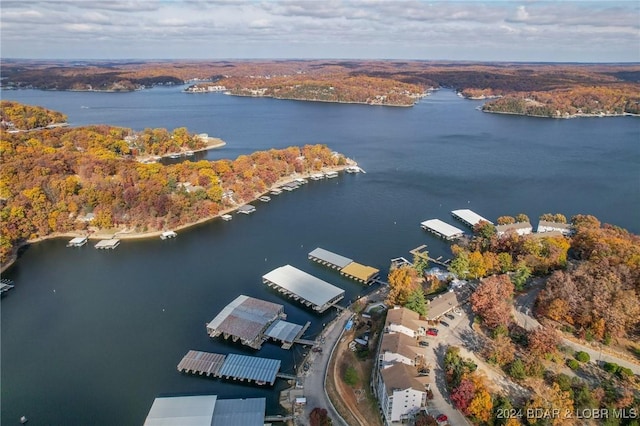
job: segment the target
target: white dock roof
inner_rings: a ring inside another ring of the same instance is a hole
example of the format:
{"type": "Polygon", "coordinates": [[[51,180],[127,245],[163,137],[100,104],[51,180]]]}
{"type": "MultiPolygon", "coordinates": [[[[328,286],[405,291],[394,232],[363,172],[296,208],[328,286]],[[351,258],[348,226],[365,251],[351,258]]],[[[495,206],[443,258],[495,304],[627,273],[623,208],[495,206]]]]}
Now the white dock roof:
{"type": "Polygon", "coordinates": [[[210,426],[212,421],[217,397],[216,395],[204,395],[200,396],[172,397],[164,397],[155,399],[145,421],[144,426],[210,426]]]}
{"type": "Polygon", "coordinates": [[[458,218],[464,222],[469,224],[470,226],[474,226],[481,221],[484,221],[492,224],[492,222],[481,216],[469,209],[461,209],[457,210],[452,210],[452,215],[458,218]]]}
{"type": "Polygon", "coordinates": [[[290,265],[286,265],[275,269],[263,276],[263,279],[268,281],[296,295],[317,306],[322,306],[328,303],[333,299],[344,294],[343,290],[290,265]]]}
{"type": "Polygon", "coordinates": [[[321,248],[316,248],[308,254],[309,257],[313,257],[341,268],[343,268],[354,261],[353,260],[329,251],[321,248]]]}
{"type": "Polygon", "coordinates": [[[424,227],[431,229],[447,238],[451,238],[463,234],[463,231],[438,219],[432,219],[423,222],[420,224],[424,227]]]}

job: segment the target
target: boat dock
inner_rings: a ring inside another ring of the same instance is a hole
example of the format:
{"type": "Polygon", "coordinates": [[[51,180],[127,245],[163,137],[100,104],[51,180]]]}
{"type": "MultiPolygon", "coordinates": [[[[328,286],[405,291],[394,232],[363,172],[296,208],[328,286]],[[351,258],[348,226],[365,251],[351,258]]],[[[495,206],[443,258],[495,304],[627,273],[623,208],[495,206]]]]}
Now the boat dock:
{"type": "Polygon", "coordinates": [[[271,271],[263,276],[263,283],[283,294],[288,297],[297,301],[319,313],[322,313],[335,304],[344,297],[345,291],[294,267],[290,265],[285,265],[271,271]]]}
{"type": "Polygon", "coordinates": [[[280,195],[282,192],[282,190],[277,188],[275,188],[270,191],[271,196],[272,195],[280,195]]]}
{"type": "Polygon", "coordinates": [[[244,214],[248,215],[256,211],[256,209],[253,205],[249,204],[246,204],[237,209],[237,213],[244,214]]]}
{"type": "Polygon", "coordinates": [[[0,294],[3,294],[15,287],[13,281],[8,279],[0,279],[0,294]]]}
{"type": "Polygon", "coordinates": [[[314,174],[310,176],[310,179],[315,181],[324,179],[325,178],[324,174],[320,173],[316,174],[314,174]]]}
{"type": "Polygon", "coordinates": [[[299,188],[300,184],[295,181],[291,181],[293,182],[289,182],[281,186],[281,189],[286,191],[290,192],[294,190],[299,188]]]}
{"type": "MultiPolygon", "coordinates": [[[[435,259],[428,256],[428,252],[426,256],[428,261],[437,264],[446,268],[448,267],[448,264],[451,260],[451,258],[441,262],[442,256],[435,259]]],[[[427,247],[427,245],[422,245],[415,248],[408,252],[415,256],[420,256],[424,257],[425,253],[424,251],[427,247]]],[[[401,258],[405,260],[408,265],[413,265],[405,259],[401,258]]],[[[392,263],[393,261],[395,259],[392,259],[392,263]]]]}
{"type": "Polygon", "coordinates": [[[336,171],[328,171],[330,172],[325,172],[325,177],[328,179],[337,178],[338,176],[338,172],[336,171]]]}
{"type": "Polygon", "coordinates": [[[453,240],[462,237],[464,233],[463,231],[438,219],[430,219],[421,223],[421,227],[425,230],[434,234],[443,239],[448,240],[453,240]]]}
{"type": "Polygon", "coordinates": [[[161,239],[164,240],[174,238],[178,235],[173,231],[164,231],[160,236],[161,239]]]}
{"type": "Polygon", "coordinates": [[[84,236],[86,237],[78,237],[74,238],[67,243],[67,247],[79,247],[83,246],[87,243],[88,239],[88,237],[84,236]]]}
{"type": "Polygon", "coordinates": [[[272,199],[268,196],[264,195],[265,196],[261,196],[257,199],[263,202],[270,202],[271,200],[272,199]]]}
{"type": "Polygon", "coordinates": [[[349,258],[345,257],[321,248],[316,248],[307,255],[309,259],[316,262],[331,268],[339,270],[340,274],[349,278],[367,285],[372,284],[379,276],[379,270],[375,268],[358,263],[349,258]]]}
{"type": "Polygon", "coordinates": [[[265,333],[265,336],[279,342],[282,342],[282,348],[287,350],[291,348],[294,343],[300,343],[305,339],[301,339],[301,337],[312,323],[308,321],[304,326],[302,326],[282,320],[277,320],[269,326],[265,333]]]}
{"type": "Polygon", "coordinates": [[[225,214],[221,215],[222,220],[227,221],[229,221],[233,219],[233,216],[229,214],[225,214]]]}
{"type": "Polygon", "coordinates": [[[474,226],[483,221],[492,224],[492,222],[481,216],[469,209],[460,209],[451,211],[452,216],[457,219],[464,223],[464,224],[473,228],[474,226]]]}
{"type": "Polygon", "coordinates": [[[274,359],[264,358],[234,354],[227,355],[200,351],[190,350],[182,359],[177,367],[178,371],[197,375],[241,381],[245,381],[261,385],[269,384],[273,385],[279,374],[281,361],[274,359]]]}
{"type": "Polygon", "coordinates": [[[114,249],[119,246],[121,240],[117,239],[108,239],[106,240],[102,240],[97,243],[96,242],[95,248],[98,249],[114,249]]]}

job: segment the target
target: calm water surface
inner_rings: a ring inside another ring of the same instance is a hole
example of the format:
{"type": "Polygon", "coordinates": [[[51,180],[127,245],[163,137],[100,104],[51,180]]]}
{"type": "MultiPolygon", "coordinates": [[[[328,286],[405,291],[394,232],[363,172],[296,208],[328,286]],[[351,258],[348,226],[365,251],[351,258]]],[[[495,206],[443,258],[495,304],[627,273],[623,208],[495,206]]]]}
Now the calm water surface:
{"type": "Polygon", "coordinates": [[[310,183],[299,190],[276,197],[268,205],[256,201],[257,212],[250,216],[236,216],[232,222],[215,221],[181,232],[175,240],[124,241],[116,251],[97,251],[90,245],[77,249],[65,249],[66,239],[33,244],[4,276],[14,280],[17,287],[2,299],[1,308],[1,419],[3,425],[17,424],[21,414],[29,417],[31,425],[141,425],[155,396],[208,392],[226,398],[267,396],[269,415],[278,412],[277,398],[284,381],[266,389],[177,373],[176,364],[189,349],[226,353],[242,353],[282,359],[283,371],[291,372],[302,356],[300,348],[286,351],[271,343],[258,352],[206,336],[205,324],[239,293],[283,304],[291,322],[313,321],[307,336],[314,336],[335,312],[319,316],[278,296],[261,284],[261,275],[287,262],[347,290],[346,300],[357,298],[363,287],[307,260],[307,253],[319,246],[384,270],[392,257],[408,255],[408,249],[427,243],[431,254],[449,256],[448,246],[419,229],[420,221],[436,217],[462,228],[450,215],[451,209],[470,208],[491,220],[506,214],[527,213],[535,224],[540,213],[589,214],[639,233],[640,121],[636,118],[555,120],[485,114],[474,109],[481,103],[463,100],[448,91],[439,91],[412,108],[375,107],[232,97],[219,94],[185,94],[175,87],[120,94],[28,91],[5,91],[1,97],[66,112],[72,125],[104,123],[142,129],[148,127],[188,127],[190,131],[222,137],[228,146],[197,155],[196,159],[233,158],[256,150],[320,142],[357,160],[367,173],[310,183]]]}

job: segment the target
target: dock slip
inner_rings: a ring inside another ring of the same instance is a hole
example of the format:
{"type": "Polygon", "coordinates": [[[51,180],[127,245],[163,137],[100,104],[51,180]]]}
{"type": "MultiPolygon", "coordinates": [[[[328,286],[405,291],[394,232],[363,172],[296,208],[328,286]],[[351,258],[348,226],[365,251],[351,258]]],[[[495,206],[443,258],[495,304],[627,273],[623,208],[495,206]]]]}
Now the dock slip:
{"type": "Polygon", "coordinates": [[[430,232],[438,236],[447,240],[451,240],[459,238],[463,236],[463,231],[438,219],[430,219],[432,220],[423,221],[420,226],[425,230],[430,232]]]}
{"type": "Polygon", "coordinates": [[[115,249],[120,244],[120,240],[118,239],[108,239],[106,240],[102,240],[98,242],[95,246],[96,249],[115,249]]]}
{"type": "Polygon", "coordinates": [[[83,246],[87,243],[88,239],[88,237],[84,236],[86,237],[78,237],[74,238],[67,243],[67,247],[79,247],[83,246]]]}
{"type": "Polygon", "coordinates": [[[492,224],[492,222],[488,220],[469,209],[460,209],[451,211],[452,216],[467,225],[473,227],[482,221],[492,224]]]}
{"type": "Polygon", "coordinates": [[[273,385],[276,379],[280,375],[279,371],[281,362],[280,360],[233,354],[228,355],[191,350],[182,358],[177,367],[178,371],[198,375],[242,381],[245,381],[262,385],[268,384],[273,385]]]}
{"type": "Polygon", "coordinates": [[[10,290],[15,287],[14,286],[13,281],[8,279],[0,279],[0,294],[4,294],[6,292],[10,290]]]}
{"type": "Polygon", "coordinates": [[[255,349],[260,349],[263,343],[270,338],[281,343],[283,348],[289,349],[297,338],[301,337],[309,326],[309,322],[304,326],[285,321],[284,305],[274,303],[244,295],[240,295],[225,307],[207,326],[207,331],[210,337],[216,337],[221,335],[226,339],[230,339],[235,342],[239,340],[242,344],[255,349]]]}
{"type": "Polygon", "coordinates": [[[237,209],[237,213],[245,214],[248,215],[256,211],[256,209],[253,205],[249,204],[246,204],[237,209]]]}
{"type": "Polygon", "coordinates": [[[283,294],[301,303],[319,313],[322,313],[335,304],[344,297],[345,291],[311,275],[290,265],[286,265],[273,270],[262,277],[265,284],[283,294]]]}
{"type": "Polygon", "coordinates": [[[375,268],[358,263],[350,259],[321,248],[316,248],[307,255],[309,259],[334,269],[338,269],[342,275],[367,285],[372,284],[379,276],[379,270],[375,268]]]}

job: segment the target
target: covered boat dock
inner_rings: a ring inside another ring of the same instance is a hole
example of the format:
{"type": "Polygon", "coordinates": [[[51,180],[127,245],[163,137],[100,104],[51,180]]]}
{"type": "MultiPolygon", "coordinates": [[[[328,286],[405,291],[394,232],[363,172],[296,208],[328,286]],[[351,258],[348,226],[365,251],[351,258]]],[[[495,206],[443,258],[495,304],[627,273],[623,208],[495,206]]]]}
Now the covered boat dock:
{"type": "Polygon", "coordinates": [[[338,269],[342,275],[360,282],[364,284],[370,284],[378,278],[379,274],[379,270],[375,268],[358,263],[351,259],[321,248],[316,248],[307,255],[309,259],[316,262],[334,269],[338,269]]]}
{"type": "Polygon", "coordinates": [[[459,238],[463,236],[463,231],[438,219],[430,219],[421,223],[421,227],[425,230],[430,232],[438,236],[447,240],[451,240],[459,238]]]}
{"type": "Polygon", "coordinates": [[[467,225],[473,227],[482,221],[492,224],[492,222],[481,216],[469,209],[460,209],[451,211],[452,216],[467,225]]]}
{"type": "Polygon", "coordinates": [[[83,246],[87,243],[88,239],[88,237],[84,236],[86,237],[76,237],[71,240],[67,243],[67,247],[79,247],[83,246]]]}
{"type": "Polygon", "coordinates": [[[209,376],[234,380],[251,382],[260,385],[268,384],[273,385],[279,373],[281,361],[275,359],[255,357],[236,354],[231,354],[227,355],[191,350],[183,357],[177,367],[178,371],[192,374],[209,376]]]}
{"type": "Polygon", "coordinates": [[[120,240],[118,239],[108,239],[106,240],[102,240],[98,242],[95,246],[96,249],[115,249],[120,244],[120,240]]]}
{"type": "Polygon", "coordinates": [[[262,277],[265,284],[283,294],[311,308],[317,312],[322,313],[335,304],[344,297],[345,291],[294,267],[290,265],[286,265],[273,270],[262,277]]]}

